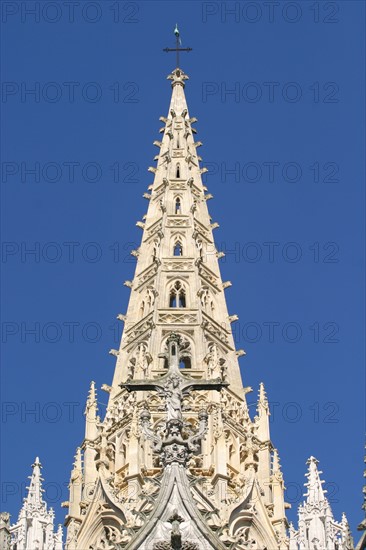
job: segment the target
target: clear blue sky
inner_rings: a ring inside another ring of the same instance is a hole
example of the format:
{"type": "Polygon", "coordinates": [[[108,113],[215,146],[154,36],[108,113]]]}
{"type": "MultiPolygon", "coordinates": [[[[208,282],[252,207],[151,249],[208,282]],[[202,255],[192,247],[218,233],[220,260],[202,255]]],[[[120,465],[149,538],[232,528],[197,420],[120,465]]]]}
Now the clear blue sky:
{"type": "MultiPolygon", "coordinates": [[[[173,44],[173,27],[178,21],[184,45],[195,48],[180,63],[190,77],[186,90],[191,115],[198,116],[198,138],[205,143],[200,152],[210,171],[205,180],[215,199],[208,203],[214,221],[221,223],[215,234],[218,247],[228,253],[221,265],[224,280],[231,280],[234,286],[226,292],[230,313],[240,315],[235,327],[237,345],[248,353],[241,361],[244,384],[254,387],[249,399],[253,411],[259,382],[264,381],[272,407],[271,427],[273,441],[279,450],[287,488],[287,500],[294,504],[288,516],[294,520],[309,455],[319,458],[337,520],[345,510],[357,540],[356,526],[362,518],[364,411],[364,103],[364,2],[276,2],[271,11],[266,2],[111,2],[106,0],[66,6],[61,2],[39,2],[39,13],[30,14],[34,2],[2,2],[2,127],[6,140],[2,146],[2,392],[2,482],[6,483],[1,506],[16,516],[21,503],[21,489],[36,454],[42,458],[48,500],[54,502],[58,522],[65,516],[59,502],[68,499],[67,488],[74,451],[84,435],[83,408],[90,380],[110,384],[115,363],[108,350],[119,346],[116,313],[125,312],[130,291],[121,284],[133,276],[134,260],[128,253],[139,244],[141,232],[135,225],[148,206],[142,195],[153,180],[147,169],[157,151],[152,142],[159,137],[159,116],[167,114],[170,90],[166,76],[175,66],[173,57],[160,50],[173,44]]],[[[102,411],[107,395],[99,392],[102,411]]]]}

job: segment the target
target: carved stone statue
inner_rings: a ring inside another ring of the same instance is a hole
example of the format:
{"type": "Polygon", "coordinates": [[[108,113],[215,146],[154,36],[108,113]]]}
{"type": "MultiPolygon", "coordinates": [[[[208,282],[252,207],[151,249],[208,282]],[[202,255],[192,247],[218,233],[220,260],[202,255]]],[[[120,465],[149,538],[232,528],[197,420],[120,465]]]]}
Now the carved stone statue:
{"type": "Polygon", "coordinates": [[[163,390],[159,392],[161,396],[165,397],[165,403],[167,414],[167,421],[172,420],[182,420],[182,405],[183,395],[180,389],[181,382],[177,376],[174,376],[168,380],[163,390]]]}

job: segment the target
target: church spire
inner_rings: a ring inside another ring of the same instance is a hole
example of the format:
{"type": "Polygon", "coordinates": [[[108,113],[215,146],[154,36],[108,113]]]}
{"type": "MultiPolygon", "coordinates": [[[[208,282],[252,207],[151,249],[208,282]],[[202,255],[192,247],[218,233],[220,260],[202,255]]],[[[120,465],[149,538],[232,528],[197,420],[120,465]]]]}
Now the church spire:
{"type": "Polygon", "coordinates": [[[42,466],[37,456],[32,466],[32,473],[29,477],[30,481],[27,491],[28,491],[19,514],[18,522],[10,527],[11,541],[11,548],[15,548],[18,550],[62,550],[62,528],[60,525],[56,533],[54,531],[54,519],[55,515],[52,508],[47,509],[47,505],[43,498],[44,489],[42,487],[43,479],[41,475],[41,470],[42,466]]]}
{"type": "Polygon", "coordinates": [[[315,457],[311,456],[307,461],[308,467],[308,473],[305,474],[308,480],[304,485],[307,487],[307,493],[305,493],[306,499],[307,504],[320,504],[325,501],[325,496],[326,490],[324,490],[322,486],[325,482],[320,479],[321,470],[320,472],[317,467],[318,461],[315,457]]]}
{"type": "Polygon", "coordinates": [[[205,550],[241,549],[246,542],[259,547],[276,548],[283,540],[285,523],[282,473],[271,471],[271,449],[268,420],[268,402],[262,385],[258,404],[260,419],[251,420],[245,397],[250,388],[243,387],[238,358],[245,354],[243,350],[236,350],[231,325],[238,318],[228,312],[224,290],[231,285],[222,281],[218,260],[224,255],[215,246],[214,231],[219,225],[209,214],[207,203],[211,196],[202,181],[201,157],[197,154],[202,141],[195,141],[195,117],[190,117],[184,89],[189,76],[178,66],[167,78],[171,81],[172,93],[167,116],[162,116],[161,138],[153,143],[158,149],[155,165],[148,167],[153,179],[144,196],[148,203],[147,213],[136,224],[142,231],[141,244],[134,252],[136,267],[133,279],[124,283],[131,293],[127,311],[117,317],[125,322],[120,347],[110,352],[116,362],[112,383],[102,385],[109,395],[105,419],[98,423],[95,387],[92,383],[86,409],[87,430],[82,447],[84,456],[82,515],[69,520],[67,550],[108,547],[108,541],[112,540],[129,550],[145,550],[173,546],[179,541],[196,549],[205,540],[205,550]]]}
{"type": "Polygon", "coordinates": [[[39,460],[39,457],[37,457],[32,465],[32,475],[27,478],[31,480],[27,488],[28,492],[24,502],[32,506],[38,506],[43,504],[42,492],[43,494],[44,490],[42,487],[42,481],[44,481],[41,475],[41,470],[42,466],[39,460]]]}
{"type": "Polygon", "coordinates": [[[308,478],[305,484],[307,491],[304,495],[307,499],[299,506],[298,515],[298,531],[291,524],[290,533],[290,550],[317,550],[321,548],[333,550],[337,548],[339,550],[353,550],[353,542],[346,517],[343,513],[341,522],[335,521],[333,515],[330,504],[325,495],[327,491],[321,486],[325,483],[320,477],[321,471],[318,470],[318,460],[312,456],[307,460],[308,472],[304,475],[308,478]]]}

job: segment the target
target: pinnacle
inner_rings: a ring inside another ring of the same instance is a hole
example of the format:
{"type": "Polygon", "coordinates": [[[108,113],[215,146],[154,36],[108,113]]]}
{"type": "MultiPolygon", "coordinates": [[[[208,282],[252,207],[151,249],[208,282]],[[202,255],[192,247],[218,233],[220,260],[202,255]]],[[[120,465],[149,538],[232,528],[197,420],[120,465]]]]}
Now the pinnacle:
{"type": "Polygon", "coordinates": [[[27,487],[28,491],[25,501],[31,503],[36,504],[43,504],[42,495],[44,491],[42,488],[42,483],[43,479],[41,475],[41,467],[42,467],[38,456],[35,460],[32,466],[32,472],[31,476],[27,476],[30,480],[29,486],[27,487]]]}
{"type": "Polygon", "coordinates": [[[259,400],[263,402],[267,402],[267,398],[265,389],[264,384],[265,383],[261,382],[259,388],[259,400]]]}
{"type": "Polygon", "coordinates": [[[258,398],[257,407],[257,411],[259,414],[262,408],[265,409],[268,413],[268,401],[265,389],[263,382],[261,382],[259,386],[258,398]]]}
{"type": "Polygon", "coordinates": [[[87,407],[89,407],[92,405],[97,403],[97,400],[95,382],[93,381],[91,381],[87,401],[87,407]]]}
{"type": "Polygon", "coordinates": [[[82,465],[81,452],[81,448],[79,447],[77,447],[76,452],[74,459],[74,464],[73,462],[74,469],[81,469],[82,465]]]}
{"type": "Polygon", "coordinates": [[[312,504],[319,503],[326,500],[325,495],[327,491],[322,488],[324,481],[320,479],[320,475],[322,472],[318,470],[317,465],[319,461],[315,457],[311,456],[306,462],[309,466],[308,471],[305,475],[308,479],[307,483],[304,484],[308,491],[303,495],[307,497],[307,502],[312,504]]]}

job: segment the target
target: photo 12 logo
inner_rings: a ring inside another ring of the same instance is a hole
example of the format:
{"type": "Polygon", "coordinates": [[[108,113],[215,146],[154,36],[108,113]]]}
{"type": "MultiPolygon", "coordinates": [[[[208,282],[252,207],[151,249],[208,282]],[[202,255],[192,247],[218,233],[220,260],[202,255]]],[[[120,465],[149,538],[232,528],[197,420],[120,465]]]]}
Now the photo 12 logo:
{"type": "Polygon", "coordinates": [[[271,104],[286,103],[292,104],[309,102],[313,103],[336,104],[340,102],[340,87],[337,82],[333,81],[321,82],[317,81],[306,83],[291,81],[280,82],[278,81],[265,81],[261,82],[255,81],[242,82],[210,81],[204,81],[201,86],[202,94],[202,102],[214,101],[223,103],[267,103],[271,104]]]}
{"type": "Polygon", "coordinates": [[[326,24],[334,24],[340,22],[340,7],[339,2],[329,1],[302,2],[296,1],[276,1],[272,0],[268,1],[234,1],[230,2],[224,1],[209,2],[209,1],[202,2],[201,13],[203,23],[217,22],[218,21],[224,24],[237,24],[280,23],[297,24],[301,21],[326,24]]]}
{"type": "Polygon", "coordinates": [[[139,103],[139,85],[135,82],[117,82],[109,83],[93,81],[88,82],[68,81],[59,82],[55,81],[42,82],[38,81],[29,82],[23,81],[5,81],[1,83],[1,102],[10,104],[15,102],[37,104],[41,103],[56,104],[62,102],[71,104],[80,103],[95,104],[104,100],[116,104],[123,103],[128,104],[139,103]]]}
{"type": "Polygon", "coordinates": [[[1,3],[1,18],[3,24],[12,23],[32,24],[37,23],[56,24],[60,22],[75,23],[82,22],[88,24],[95,24],[105,20],[113,23],[134,24],[139,22],[139,18],[140,6],[137,2],[131,1],[126,2],[118,0],[110,1],[106,0],[100,1],[79,1],[75,0],[55,1],[35,1],[29,0],[19,1],[3,0],[1,3]]]}

